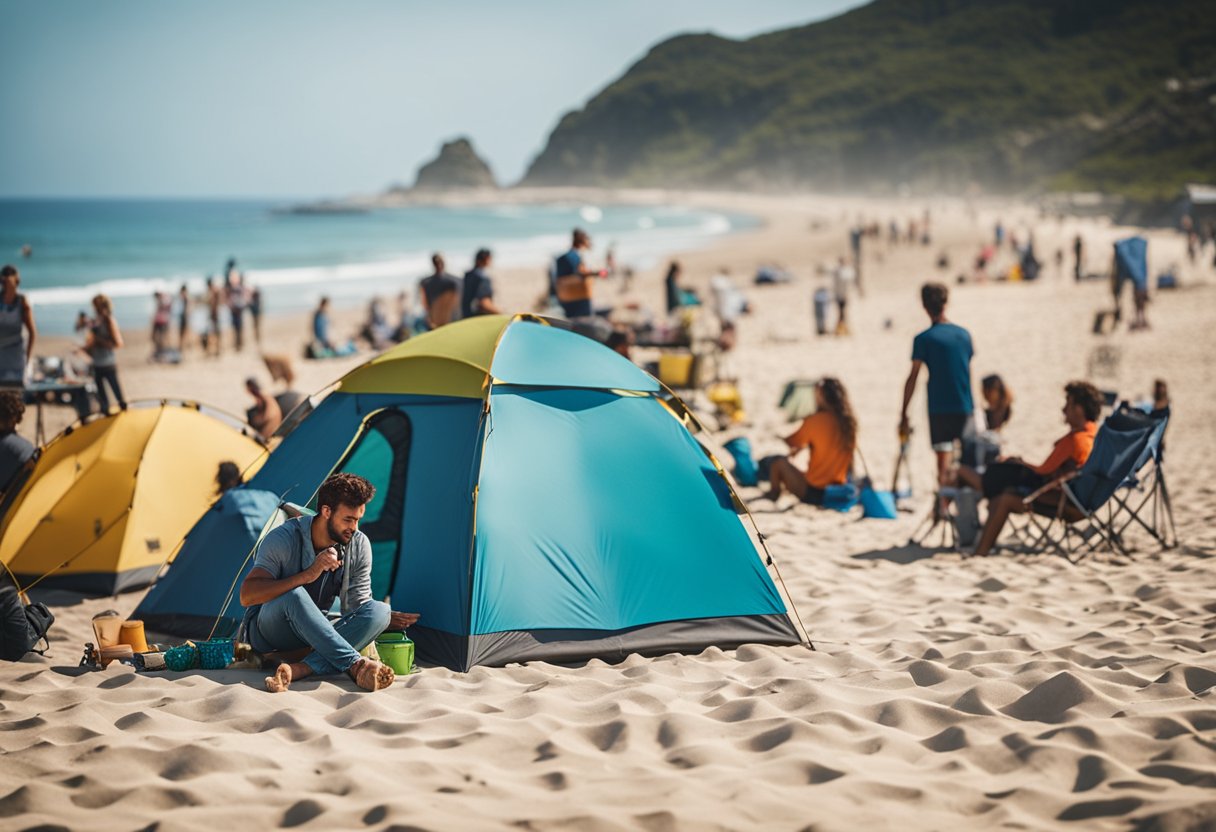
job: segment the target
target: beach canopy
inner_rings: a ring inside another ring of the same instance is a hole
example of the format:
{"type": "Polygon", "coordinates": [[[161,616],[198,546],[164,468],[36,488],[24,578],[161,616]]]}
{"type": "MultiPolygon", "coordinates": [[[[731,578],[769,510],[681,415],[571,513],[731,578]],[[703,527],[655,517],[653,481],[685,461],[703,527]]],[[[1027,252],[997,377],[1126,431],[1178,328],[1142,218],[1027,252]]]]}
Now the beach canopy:
{"type": "Polygon", "coordinates": [[[1120,278],[1131,280],[1135,288],[1142,291],[1148,290],[1147,242],[1144,237],[1134,236],[1114,242],[1114,246],[1116,266],[1120,278]]]}
{"type": "Polygon", "coordinates": [[[26,588],[37,580],[40,585],[96,594],[109,594],[150,584],[185,535],[217,498],[215,478],[220,461],[234,461],[243,471],[259,463],[266,448],[236,422],[187,403],[137,402],[122,410],[70,427],[42,448],[19,476],[23,478],[6,499],[0,526],[0,559],[26,588]]]}
{"type": "Polygon", "coordinates": [[[486,316],[455,323],[397,346],[348,374],[276,450],[256,476],[237,492],[248,496],[242,506],[217,505],[187,537],[177,561],[134,612],[154,631],[189,637],[234,633],[243,612],[232,595],[250,566],[259,530],[274,524],[274,506],[282,501],[315,507],[315,492],[328,474],[345,470],[368,478],[378,489],[361,523],[373,547],[372,594],[422,618],[410,633],[423,660],[457,669],[535,659],[565,661],[732,647],[748,642],[797,644],[800,640],[765,565],[736,513],[737,504],[721,468],[691,435],[653,377],[597,342],[529,317],[486,316]]]}

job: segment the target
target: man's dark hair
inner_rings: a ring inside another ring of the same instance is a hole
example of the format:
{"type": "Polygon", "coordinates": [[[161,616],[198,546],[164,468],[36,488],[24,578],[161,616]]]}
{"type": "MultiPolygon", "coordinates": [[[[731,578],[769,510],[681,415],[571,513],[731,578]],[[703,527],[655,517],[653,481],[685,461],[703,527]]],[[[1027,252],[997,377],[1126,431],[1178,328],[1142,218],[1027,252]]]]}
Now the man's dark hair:
{"type": "Polygon", "coordinates": [[[1104,396],[1092,383],[1081,381],[1075,381],[1066,385],[1065,389],[1066,395],[1070,401],[1081,407],[1088,421],[1096,421],[1100,414],[1104,403],[1104,396]]]}
{"type": "Polygon", "coordinates": [[[475,257],[475,265],[480,266],[488,262],[491,257],[491,250],[484,248],[477,250],[475,257]]]}
{"type": "Polygon", "coordinates": [[[441,253],[436,253],[432,255],[431,261],[433,266],[437,271],[441,269],[444,264],[445,266],[445,261],[441,253]]]}
{"type": "Polygon", "coordinates": [[[25,406],[22,397],[18,392],[11,390],[1,390],[0,395],[0,425],[10,425],[15,426],[20,423],[25,410],[25,406]]]}
{"type": "Polygon", "coordinates": [[[0,279],[6,278],[10,276],[18,274],[17,268],[10,264],[5,264],[0,270],[0,279]]]}
{"type": "Polygon", "coordinates": [[[338,473],[330,476],[322,483],[317,496],[317,507],[330,506],[333,511],[340,505],[356,508],[364,505],[371,501],[375,494],[375,487],[366,479],[352,473],[338,473]]]}
{"type": "Polygon", "coordinates": [[[948,301],[949,289],[942,283],[927,283],[922,286],[921,293],[922,304],[927,313],[935,317],[942,314],[948,301]]]}
{"type": "Polygon", "coordinates": [[[581,243],[585,243],[589,241],[589,236],[587,232],[580,228],[574,228],[572,236],[572,245],[577,246],[581,243]]]}
{"type": "Polygon", "coordinates": [[[234,461],[221,461],[218,466],[216,481],[219,491],[222,493],[235,487],[243,483],[243,477],[240,469],[234,461]]]}

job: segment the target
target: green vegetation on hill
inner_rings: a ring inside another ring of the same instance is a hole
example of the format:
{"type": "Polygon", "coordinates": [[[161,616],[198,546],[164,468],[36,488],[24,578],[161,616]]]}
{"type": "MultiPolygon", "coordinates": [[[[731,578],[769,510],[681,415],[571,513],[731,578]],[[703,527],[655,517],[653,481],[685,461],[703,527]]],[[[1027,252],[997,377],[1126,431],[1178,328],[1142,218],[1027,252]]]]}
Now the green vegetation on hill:
{"type": "Polygon", "coordinates": [[[1216,3],[1181,0],[881,0],[828,21],[736,41],[709,35],[683,35],[660,44],[580,110],[564,116],[523,180],[524,185],[591,184],[884,190],[903,183],[918,188],[960,190],[972,183],[1010,192],[1038,188],[1100,189],[1146,199],[1174,196],[1182,182],[1216,178],[1216,3]]]}

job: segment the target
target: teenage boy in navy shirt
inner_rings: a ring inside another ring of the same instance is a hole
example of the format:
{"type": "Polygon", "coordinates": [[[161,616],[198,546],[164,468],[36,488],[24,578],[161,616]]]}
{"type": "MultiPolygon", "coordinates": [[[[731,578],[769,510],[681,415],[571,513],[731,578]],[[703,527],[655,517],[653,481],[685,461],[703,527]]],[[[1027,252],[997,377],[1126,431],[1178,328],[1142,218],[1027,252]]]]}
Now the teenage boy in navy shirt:
{"type": "Polygon", "coordinates": [[[911,370],[905,384],[899,429],[901,437],[908,434],[908,409],[922,366],[928,369],[928,405],[931,442],[937,458],[939,486],[949,484],[951,476],[950,466],[954,443],[972,429],[973,404],[970,375],[970,364],[974,351],[970,333],[965,329],[946,320],[945,311],[948,295],[948,287],[939,283],[927,283],[921,289],[922,304],[931,321],[930,327],[916,336],[913,343],[911,370]]]}

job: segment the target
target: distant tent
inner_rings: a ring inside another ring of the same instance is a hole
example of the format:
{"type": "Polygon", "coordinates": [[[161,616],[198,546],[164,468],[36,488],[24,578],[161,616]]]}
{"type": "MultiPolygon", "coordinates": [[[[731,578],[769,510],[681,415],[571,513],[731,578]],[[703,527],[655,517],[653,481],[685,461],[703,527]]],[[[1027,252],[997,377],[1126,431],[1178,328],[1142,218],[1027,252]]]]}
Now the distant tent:
{"type": "Polygon", "coordinates": [[[401,344],[348,374],[270,456],[261,471],[237,492],[248,496],[224,532],[218,516],[231,508],[218,504],[189,535],[176,562],[134,613],[153,631],[191,637],[234,632],[242,612],[233,590],[248,569],[259,529],[272,524],[277,500],[313,505],[319,484],[334,470],[367,476],[378,488],[362,522],[374,551],[373,593],[423,617],[410,631],[422,659],[457,669],[535,659],[561,661],[734,647],[743,643],[797,644],[800,640],[786,608],[740,519],[722,468],[695,441],[654,379],[601,344],[534,319],[486,316],[455,323],[401,344]]]}
{"type": "Polygon", "coordinates": [[[67,429],[41,449],[24,473],[24,482],[10,492],[0,524],[0,561],[9,567],[23,587],[46,575],[40,585],[106,595],[149,584],[185,535],[216,498],[215,478],[220,461],[231,460],[244,470],[260,461],[266,448],[246,430],[187,403],[133,403],[127,408],[67,429]]]}

